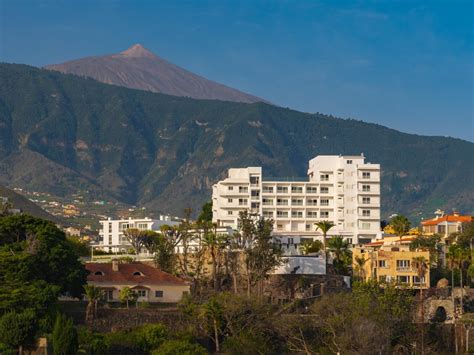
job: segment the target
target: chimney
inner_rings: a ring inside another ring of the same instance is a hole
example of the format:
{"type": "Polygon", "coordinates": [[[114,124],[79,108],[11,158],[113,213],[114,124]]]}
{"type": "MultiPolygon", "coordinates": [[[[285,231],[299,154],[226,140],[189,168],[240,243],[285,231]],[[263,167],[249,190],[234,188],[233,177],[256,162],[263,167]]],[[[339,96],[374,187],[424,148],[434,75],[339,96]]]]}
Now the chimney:
{"type": "Polygon", "coordinates": [[[119,270],[119,260],[115,259],[113,259],[112,262],[112,271],[118,272],[119,270]]]}

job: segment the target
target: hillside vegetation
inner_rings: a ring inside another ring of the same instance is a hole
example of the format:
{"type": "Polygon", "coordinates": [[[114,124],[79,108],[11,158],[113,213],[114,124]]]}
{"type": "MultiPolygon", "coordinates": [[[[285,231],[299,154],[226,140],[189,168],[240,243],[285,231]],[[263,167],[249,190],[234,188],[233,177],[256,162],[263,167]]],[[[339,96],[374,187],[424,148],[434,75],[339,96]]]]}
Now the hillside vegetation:
{"type": "Polygon", "coordinates": [[[8,186],[18,186],[61,196],[81,191],[100,197],[146,206],[151,210],[182,214],[183,208],[190,206],[196,210],[205,201],[210,199],[212,184],[224,177],[229,167],[263,166],[265,176],[305,176],[308,159],[320,154],[365,154],[367,161],[382,164],[382,193],[383,215],[399,212],[415,217],[430,215],[436,208],[457,209],[471,214],[474,209],[474,144],[457,139],[406,134],[379,125],[353,120],[345,120],[319,114],[308,114],[263,103],[250,104],[191,99],[128,89],[100,83],[92,80],[22,65],[0,64],[0,182],[8,186]]]}

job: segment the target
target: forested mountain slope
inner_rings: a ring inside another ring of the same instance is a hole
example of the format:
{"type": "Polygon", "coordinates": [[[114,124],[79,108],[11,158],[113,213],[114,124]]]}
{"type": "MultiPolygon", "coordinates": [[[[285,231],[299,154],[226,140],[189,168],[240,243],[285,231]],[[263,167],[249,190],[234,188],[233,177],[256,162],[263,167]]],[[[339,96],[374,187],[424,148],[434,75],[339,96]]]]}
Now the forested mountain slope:
{"type": "Polygon", "coordinates": [[[265,176],[305,176],[308,159],[320,154],[365,154],[368,161],[382,164],[382,193],[383,215],[396,212],[419,216],[421,211],[430,216],[436,208],[455,208],[467,213],[474,213],[474,143],[457,139],[406,134],[378,125],[315,114],[307,114],[262,103],[250,104],[191,99],[128,89],[104,84],[92,80],[22,65],[0,64],[0,183],[61,195],[87,190],[91,194],[147,207],[152,210],[181,214],[183,208],[190,206],[196,209],[206,200],[210,199],[212,184],[225,176],[229,167],[263,166],[265,176]]]}

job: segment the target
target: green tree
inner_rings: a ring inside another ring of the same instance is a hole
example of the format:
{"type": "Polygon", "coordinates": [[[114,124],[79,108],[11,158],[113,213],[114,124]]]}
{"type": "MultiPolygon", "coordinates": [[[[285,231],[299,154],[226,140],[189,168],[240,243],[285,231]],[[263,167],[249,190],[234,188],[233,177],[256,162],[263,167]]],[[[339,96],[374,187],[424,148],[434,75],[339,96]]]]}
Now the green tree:
{"type": "Polygon", "coordinates": [[[32,310],[26,310],[22,312],[11,311],[0,317],[0,344],[4,344],[11,348],[18,348],[21,355],[22,353],[23,346],[33,343],[37,328],[37,314],[32,310]]]}
{"type": "Polygon", "coordinates": [[[345,240],[342,236],[335,236],[328,240],[328,249],[331,254],[333,258],[333,263],[337,273],[343,274],[347,274],[352,261],[352,253],[349,247],[349,242],[345,240]]]}
{"type": "Polygon", "coordinates": [[[366,262],[370,259],[367,259],[363,256],[355,256],[354,261],[355,261],[354,266],[354,271],[357,276],[357,279],[360,281],[364,281],[365,279],[365,266],[366,262]]]}
{"type": "Polygon", "coordinates": [[[220,304],[213,297],[210,300],[201,306],[201,318],[206,322],[210,339],[215,343],[215,349],[217,353],[220,351],[220,338],[222,331],[222,308],[220,304]]]}
{"type": "Polygon", "coordinates": [[[136,228],[130,228],[123,231],[123,234],[127,241],[129,242],[133,249],[135,253],[135,255],[139,256],[142,248],[144,246],[145,236],[145,232],[136,228]]]}
{"type": "Polygon", "coordinates": [[[78,345],[78,338],[76,330],[71,319],[62,314],[58,313],[54,326],[52,334],[53,352],[54,355],[74,355],[77,353],[78,345]]]}
{"type": "Polygon", "coordinates": [[[97,312],[98,304],[99,300],[103,297],[103,292],[98,286],[92,285],[87,284],[83,286],[84,290],[84,294],[86,297],[88,302],[86,310],[86,322],[93,321],[97,316],[97,312]]]}
{"type": "Polygon", "coordinates": [[[212,222],[212,210],[213,204],[212,206],[212,201],[207,201],[202,207],[202,208],[201,212],[198,218],[198,222],[212,222]]]}
{"type": "Polygon", "coordinates": [[[251,215],[247,211],[239,212],[239,218],[238,222],[240,229],[240,233],[234,235],[233,238],[239,241],[230,243],[242,249],[244,258],[244,265],[247,283],[247,294],[249,297],[253,286],[258,285],[257,290],[257,294],[262,294],[263,288],[263,280],[267,278],[270,272],[276,267],[282,263],[282,251],[280,247],[274,243],[271,233],[273,229],[273,221],[251,215]]]}
{"type": "Polygon", "coordinates": [[[167,339],[168,335],[168,331],[166,327],[162,324],[146,324],[136,330],[136,336],[138,344],[143,351],[149,352],[157,348],[167,339]]]}
{"type": "Polygon", "coordinates": [[[322,221],[315,223],[315,227],[320,230],[323,234],[323,248],[326,261],[326,266],[327,264],[327,234],[331,228],[335,226],[333,222],[329,221],[322,221]]]}
{"type": "Polygon", "coordinates": [[[308,255],[312,253],[319,253],[322,249],[323,251],[323,244],[321,241],[317,240],[312,240],[310,241],[306,241],[300,244],[300,249],[304,255],[308,255]]]}
{"type": "Polygon", "coordinates": [[[120,298],[121,302],[126,303],[127,310],[129,307],[129,302],[134,300],[137,298],[136,294],[132,289],[128,287],[125,287],[121,289],[119,293],[119,300],[120,298]]]}
{"type": "Polygon", "coordinates": [[[397,236],[399,236],[401,242],[403,236],[409,231],[411,226],[411,222],[408,219],[408,218],[402,215],[396,215],[390,220],[390,224],[395,232],[397,236]]]}
{"type": "Polygon", "coordinates": [[[0,218],[0,312],[4,312],[12,308],[19,311],[29,308],[33,308],[44,314],[57,300],[58,295],[62,293],[77,297],[82,296],[82,286],[86,281],[87,272],[74,250],[67,241],[64,233],[51,222],[26,215],[13,215],[0,218]]]}
{"type": "Polygon", "coordinates": [[[168,239],[167,234],[159,233],[155,240],[155,247],[154,262],[157,267],[166,272],[171,273],[175,273],[176,263],[175,244],[172,240],[168,239]]]}

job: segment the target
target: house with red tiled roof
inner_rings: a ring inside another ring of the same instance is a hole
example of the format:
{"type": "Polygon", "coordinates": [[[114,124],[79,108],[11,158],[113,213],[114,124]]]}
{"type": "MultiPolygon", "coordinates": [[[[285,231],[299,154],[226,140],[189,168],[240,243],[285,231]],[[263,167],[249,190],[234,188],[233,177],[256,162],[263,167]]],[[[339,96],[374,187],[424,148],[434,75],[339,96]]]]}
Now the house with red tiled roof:
{"type": "Polygon", "coordinates": [[[472,216],[462,215],[456,212],[450,215],[440,211],[435,218],[423,221],[421,222],[422,226],[423,234],[438,234],[442,237],[445,238],[453,233],[462,231],[463,223],[468,223],[473,220],[472,216]]]}
{"type": "Polygon", "coordinates": [[[89,272],[87,279],[87,283],[101,288],[104,292],[104,297],[107,302],[119,302],[119,296],[120,292],[123,288],[127,287],[135,291],[139,302],[162,303],[174,303],[178,302],[182,299],[183,295],[189,293],[190,289],[190,283],[182,279],[172,275],[152,266],[140,262],[122,263],[114,259],[111,263],[86,263],[85,267],[89,272]]]}

